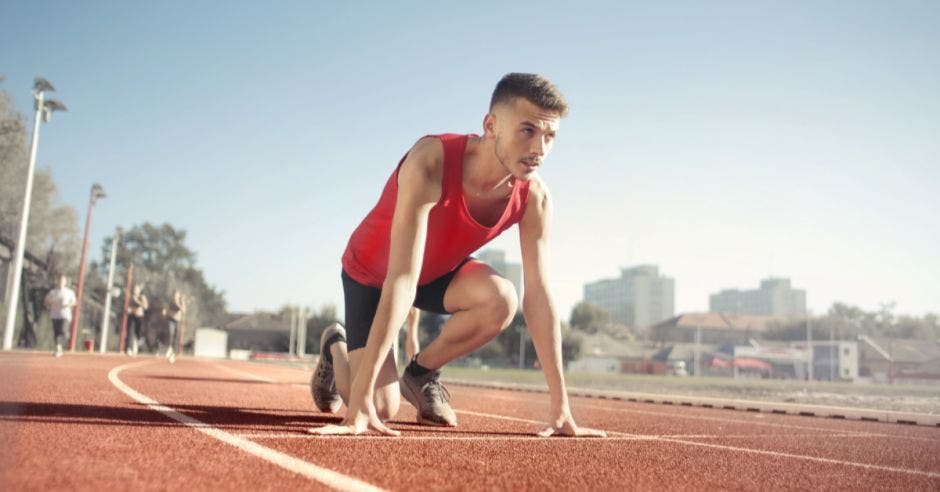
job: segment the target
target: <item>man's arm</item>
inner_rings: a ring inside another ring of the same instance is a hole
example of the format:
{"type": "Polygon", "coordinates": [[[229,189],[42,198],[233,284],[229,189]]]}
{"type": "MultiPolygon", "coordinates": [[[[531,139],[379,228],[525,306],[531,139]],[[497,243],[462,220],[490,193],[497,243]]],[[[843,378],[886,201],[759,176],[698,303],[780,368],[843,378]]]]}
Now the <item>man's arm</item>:
{"type": "Polygon", "coordinates": [[[548,246],[552,213],[552,204],[547,188],[538,178],[534,178],[530,186],[530,192],[526,211],[519,225],[524,277],[524,291],[523,308],[524,316],[549,388],[550,397],[549,428],[539,433],[544,437],[556,434],[571,436],[607,436],[603,431],[577,427],[571,415],[564,378],[560,323],[548,285],[548,246]]]}
{"type": "Polygon", "coordinates": [[[440,198],[443,163],[443,148],[438,139],[429,138],[418,141],[409,153],[398,172],[398,191],[392,224],[387,274],[360,366],[352,381],[349,405],[346,417],[341,426],[322,429],[320,433],[357,434],[371,428],[390,435],[398,435],[378,419],[374,404],[374,389],[381,367],[414,300],[423,259],[427,230],[427,220],[431,209],[440,198]]]}

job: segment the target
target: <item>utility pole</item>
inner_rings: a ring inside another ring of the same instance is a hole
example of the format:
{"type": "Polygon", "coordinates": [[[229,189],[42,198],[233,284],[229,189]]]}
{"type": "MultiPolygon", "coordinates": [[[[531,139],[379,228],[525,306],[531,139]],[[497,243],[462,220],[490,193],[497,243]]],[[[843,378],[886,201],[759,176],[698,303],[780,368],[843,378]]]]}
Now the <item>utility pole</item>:
{"type": "Polygon", "coordinates": [[[293,307],[289,307],[290,314],[289,331],[289,351],[288,355],[292,357],[295,353],[295,346],[296,340],[295,329],[296,331],[295,312],[293,307]]]}
{"type": "Polygon", "coordinates": [[[6,314],[2,346],[3,350],[11,350],[15,325],[16,315],[25,249],[27,229],[30,209],[34,172],[39,140],[40,121],[49,122],[53,111],[66,111],[66,106],[56,100],[44,100],[44,93],[55,91],[51,83],[42,78],[37,77],[34,81],[34,88],[33,92],[35,111],[34,126],[30,151],[25,192],[21,220],[12,263],[12,271],[8,277],[8,288],[5,302],[6,314]]]}
{"type": "Polygon", "coordinates": [[[76,304],[73,317],[69,345],[69,350],[74,353],[77,339],[77,329],[80,321],[87,254],[89,235],[93,209],[97,199],[102,198],[106,196],[102,187],[98,183],[94,183],[91,188],[87,212],[86,221],[80,265],[77,289],[76,304]]]}
{"type": "Polygon", "coordinates": [[[519,345],[519,369],[525,369],[526,345],[525,333],[526,329],[523,325],[519,325],[518,328],[520,336],[519,345]]]}
{"type": "Polygon", "coordinates": [[[107,349],[107,341],[111,309],[112,288],[113,284],[117,244],[120,234],[118,229],[112,239],[110,261],[104,310],[101,327],[100,353],[105,353],[107,349]]]}
{"type": "Polygon", "coordinates": [[[808,381],[814,381],[814,352],[812,343],[811,323],[811,319],[810,315],[807,315],[806,322],[806,329],[807,351],[808,356],[807,375],[808,381]]]}
{"type": "Polygon", "coordinates": [[[300,358],[305,357],[306,343],[306,321],[307,317],[304,309],[299,306],[297,308],[297,353],[300,358]]]}

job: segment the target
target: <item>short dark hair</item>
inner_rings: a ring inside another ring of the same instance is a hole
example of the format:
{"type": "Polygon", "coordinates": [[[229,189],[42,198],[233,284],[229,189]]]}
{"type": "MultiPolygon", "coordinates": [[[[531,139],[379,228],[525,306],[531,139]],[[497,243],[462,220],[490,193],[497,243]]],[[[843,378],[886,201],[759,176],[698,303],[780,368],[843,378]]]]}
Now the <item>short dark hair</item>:
{"type": "Polygon", "coordinates": [[[556,86],[546,78],[539,74],[519,73],[509,73],[499,81],[492,95],[490,106],[490,110],[500,104],[509,104],[517,98],[523,98],[543,109],[558,112],[563,118],[568,112],[568,104],[556,86]]]}

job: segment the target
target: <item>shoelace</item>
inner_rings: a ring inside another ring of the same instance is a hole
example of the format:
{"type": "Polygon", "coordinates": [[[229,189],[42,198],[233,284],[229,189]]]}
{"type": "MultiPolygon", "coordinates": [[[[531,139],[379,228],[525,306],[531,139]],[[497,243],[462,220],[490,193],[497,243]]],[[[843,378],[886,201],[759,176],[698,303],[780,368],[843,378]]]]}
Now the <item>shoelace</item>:
{"type": "Polygon", "coordinates": [[[422,388],[422,393],[423,393],[432,400],[438,399],[443,403],[449,402],[450,396],[449,392],[446,387],[437,380],[430,380],[422,388]]]}

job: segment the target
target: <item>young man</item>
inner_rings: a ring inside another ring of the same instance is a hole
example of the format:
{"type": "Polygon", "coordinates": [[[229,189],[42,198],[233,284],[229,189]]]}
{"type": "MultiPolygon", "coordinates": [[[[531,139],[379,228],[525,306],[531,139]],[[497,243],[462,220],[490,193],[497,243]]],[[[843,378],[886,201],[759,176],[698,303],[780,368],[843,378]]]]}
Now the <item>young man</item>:
{"type": "Polygon", "coordinates": [[[166,353],[166,357],[170,363],[175,363],[175,348],[178,342],[179,330],[179,326],[186,308],[186,303],[179,291],[174,291],[171,302],[167,305],[166,314],[168,325],[168,345],[166,353]]]}
{"type": "Polygon", "coordinates": [[[413,146],[387,182],[379,202],[352,235],[342,260],[347,327],[332,325],[321,337],[321,358],[311,384],[314,400],[322,411],[337,411],[341,398],[349,407],[343,423],[309,430],[317,434],[357,434],[373,429],[388,435],[400,434],[383,423],[397,413],[401,395],[417,408],[419,423],[453,426],[458,422],[439,379],[442,366],[483,346],[509,324],[518,305],[513,285],[485,264],[468,256],[515,223],[519,224],[525,290],[523,311],[550,390],[549,427],[539,435],[603,436],[604,432],[578,427],[571,416],[562,369],[560,324],[548,286],[548,243],[552,209],[548,188],[535,173],[550,151],[561,119],[567,112],[567,104],[554,85],[540,75],[512,73],[498,83],[483,123],[484,135],[441,135],[422,138],[413,146]],[[413,358],[399,381],[391,347],[411,306],[428,311],[451,314],[439,336],[413,358]]]}
{"type": "Polygon", "coordinates": [[[66,324],[70,322],[72,318],[72,310],[76,304],[77,300],[74,291],[67,287],[68,279],[65,275],[60,275],[58,279],[58,284],[57,288],[50,290],[44,300],[44,304],[49,311],[52,322],[54,334],[54,340],[56,347],[54,354],[55,357],[61,357],[63,353],[62,342],[65,336],[64,328],[66,324]]]}
{"type": "Polygon", "coordinates": [[[128,317],[128,333],[130,340],[127,349],[127,354],[135,356],[138,354],[140,341],[142,334],[144,319],[146,311],[149,307],[149,303],[147,297],[142,291],[143,286],[137,283],[133,288],[132,295],[129,304],[130,311],[128,317]]]}

